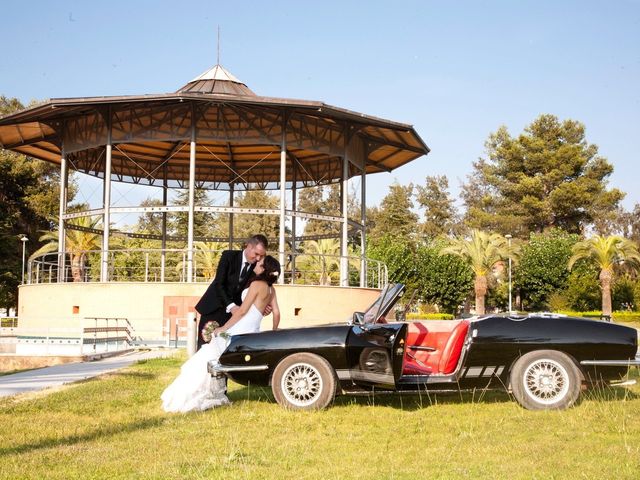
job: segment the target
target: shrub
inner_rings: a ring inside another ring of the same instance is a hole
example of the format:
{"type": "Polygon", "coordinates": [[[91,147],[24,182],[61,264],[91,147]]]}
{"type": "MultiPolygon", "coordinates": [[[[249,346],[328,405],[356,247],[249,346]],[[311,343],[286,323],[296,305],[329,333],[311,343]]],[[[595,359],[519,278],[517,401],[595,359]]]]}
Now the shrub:
{"type": "Polygon", "coordinates": [[[601,308],[601,290],[598,281],[598,272],[596,268],[581,261],[572,271],[567,282],[567,288],[563,293],[566,297],[571,308],[576,311],[586,311],[595,310],[601,308]]]}
{"type": "Polygon", "coordinates": [[[442,313],[410,313],[405,317],[409,320],[451,320],[455,318],[452,314],[442,313]]]}
{"type": "Polygon", "coordinates": [[[638,282],[627,275],[624,275],[616,279],[612,289],[612,301],[614,310],[637,310],[638,305],[635,301],[634,294],[634,290],[636,287],[638,282]]]}
{"type": "MultiPolygon", "coordinates": [[[[630,312],[632,311],[613,311],[612,316],[613,320],[619,322],[640,322],[640,311],[630,312]]],[[[560,310],[556,312],[558,313],[575,317],[583,317],[596,318],[600,317],[602,311],[600,310],[581,311],[567,310],[560,310]]]]}
{"type": "Polygon", "coordinates": [[[559,229],[553,229],[542,234],[531,234],[529,242],[522,247],[520,258],[514,272],[514,284],[519,291],[522,299],[522,307],[528,309],[539,310],[547,307],[549,295],[565,288],[569,277],[569,271],[567,265],[568,261],[571,256],[571,248],[579,239],[578,235],[569,234],[559,229]]]}

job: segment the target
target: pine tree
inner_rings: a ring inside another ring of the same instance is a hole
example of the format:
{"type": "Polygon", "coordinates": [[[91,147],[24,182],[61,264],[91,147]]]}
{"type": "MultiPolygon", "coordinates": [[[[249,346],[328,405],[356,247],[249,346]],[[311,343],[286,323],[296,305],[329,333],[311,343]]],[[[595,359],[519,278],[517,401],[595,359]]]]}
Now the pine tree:
{"type": "Polygon", "coordinates": [[[486,143],[487,158],[482,158],[474,164],[474,171],[463,188],[463,196],[467,209],[465,221],[470,227],[487,229],[525,238],[532,232],[542,232],[551,227],[559,227],[571,233],[581,233],[586,227],[614,210],[625,194],[616,189],[607,190],[607,180],[614,168],[598,152],[598,146],[586,142],[584,124],[571,120],[560,121],[554,115],[541,115],[516,138],[512,137],[504,126],[490,136],[486,143]]]}

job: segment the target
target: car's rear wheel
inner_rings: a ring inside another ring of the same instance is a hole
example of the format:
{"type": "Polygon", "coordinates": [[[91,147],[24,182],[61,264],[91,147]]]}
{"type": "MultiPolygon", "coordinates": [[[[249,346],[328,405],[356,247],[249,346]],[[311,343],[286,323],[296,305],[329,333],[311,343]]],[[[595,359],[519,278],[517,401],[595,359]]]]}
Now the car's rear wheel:
{"type": "Polygon", "coordinates": [[[516,361],[510,373],[510,381],[513,394],[517,401],[525,408],[532,410],[551,410],[568,408],[574,404],[579,397],[581,386],[581,373],[573,360],[562,352],[551,350],[540,350],[527,353],[516,361]]]}
{"type": "Polygon", "coordinates": [[[334,370],[325,359],[317,355],[309,353],[297,353],[284,358],[275,369],[272,379],[272,388],[275,399],[282,406],[288,409],[301,410],[316,410],[323,409],[329,405],[334,398],[337,384],[334,370]]]}

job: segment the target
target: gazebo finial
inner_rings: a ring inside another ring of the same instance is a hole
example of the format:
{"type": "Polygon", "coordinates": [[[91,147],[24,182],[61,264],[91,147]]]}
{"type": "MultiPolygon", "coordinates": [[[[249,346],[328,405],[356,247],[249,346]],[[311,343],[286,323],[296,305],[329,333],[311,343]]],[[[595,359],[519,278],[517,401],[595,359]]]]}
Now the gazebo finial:
{"type": "Polygon", "coordinates": [[[218,24],[217,33],[217,58],[216,65],[220,65],[220,27],[218,24]]]}

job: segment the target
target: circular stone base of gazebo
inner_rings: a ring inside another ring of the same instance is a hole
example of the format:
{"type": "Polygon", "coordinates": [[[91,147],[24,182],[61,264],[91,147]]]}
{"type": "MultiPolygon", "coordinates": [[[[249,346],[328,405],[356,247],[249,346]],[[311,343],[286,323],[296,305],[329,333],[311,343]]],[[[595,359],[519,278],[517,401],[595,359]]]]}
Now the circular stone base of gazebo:
{"type": "MultiPolygon", "coordinates": [[[[209,285],[202,283],[59,283],[22,285],[19,291],[18,321],[19,335],[26,338],[47,339],[84,338],[86,344],[96,330],[127,324],[140,343],[159,344],[183,344],[186,340],[188,314],[209,285]]],[[[354,311],[362,311],[376,299],[380,291],[372,288],[295,285],[275,285],[281,314],[280,329],[349,321],[354,311]]],[[[272,329],[272,317],[268,316],[263,319],[262,330],[272,329]]]]}

